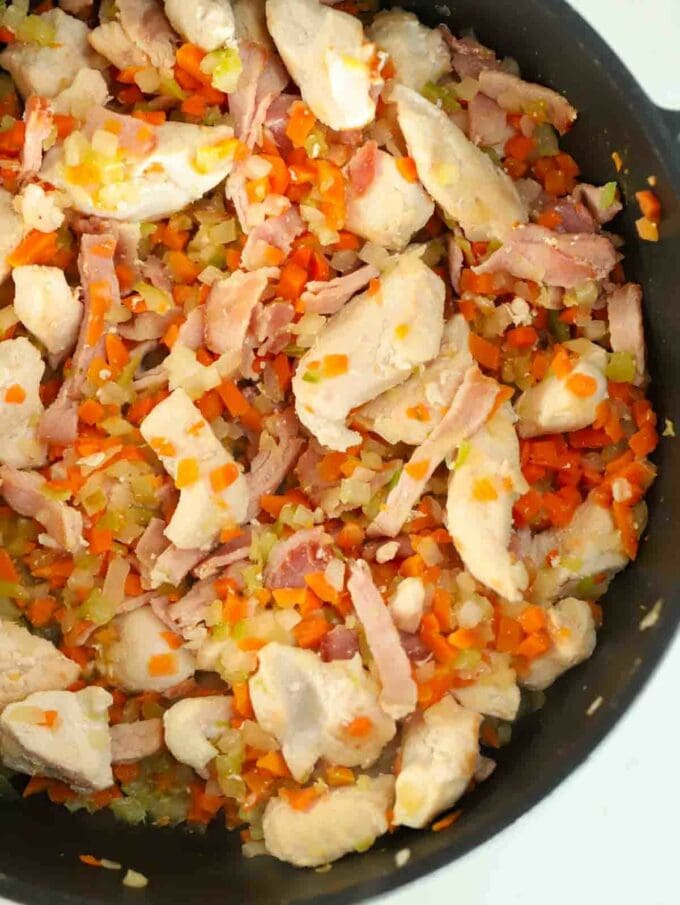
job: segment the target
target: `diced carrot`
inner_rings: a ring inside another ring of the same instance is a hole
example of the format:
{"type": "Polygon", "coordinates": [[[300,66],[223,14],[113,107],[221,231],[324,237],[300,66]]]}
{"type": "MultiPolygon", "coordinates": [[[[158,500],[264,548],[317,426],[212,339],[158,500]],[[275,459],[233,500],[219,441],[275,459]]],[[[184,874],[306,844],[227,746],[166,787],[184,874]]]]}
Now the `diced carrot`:
{"type": "Polygon", "coordinates": [[[363,738],[370,734],[373,728],[373,722],[369,717],[363,716],[357,716],[345,727],[346,734],[353,738],[363,738]]]}
{"type": "Polygon", "coordinates": [[[526,161],[528,157],[532,154],[536,146],[534,139],[523,135],[521,133],[517,133],[506,142],[504,150],[506,155],[521,161],[526,161]]]}
{"type": "Polygon", "coordinates": [[[554,209],[549,209],[541,212],[536,220],[538,224],[549,229],[554,230],[558,228],[562,224],[563,220],[562,216],[554,209]]]}
{"type": "Polygon", "coordinates": [[[232,691],[234,698],[234,707],[237,713],[245,719],[249,719],[253,717],[253,711],[250,699],[249,688],[247,682],[232,682],[232,691]]]}
{"type": "Polygon", "coordinates": [[[305,581],[314,593],[321,601],[333,604],[337,602],[339,594],[337,590],[328,582],[323,572],[314,572],[305,575],[305,581]]]}
{"type": "Polygon", "coordinates": [[[411,478],[417,481],[424,479],[428,472],[430,465],[430,461],[427,459],[423,459],[413,462],[409,462],[404,469],[411,478]]]}
{"type": "Polygon", "coordinates": [[[134,110],[131,115],[137,119],[152,125],[160,125],[166,122],[166,115],[165,111],[159,110],[134,110]]]}
{"type": "Polygon", "coordinates": [[[31,601],[27,609],[26,614],[32,625],[38,628],[44,627],[52,621],[57,605],[57,601],[52,597],[39,597],[31,601]]]}
{"type": "Polygon", "coordinates": [[[129,597],[133,597],[141,595],[143,592],[140,575],[135,572],[130,572],[126,578],[124,586],[125,595],[129,597]]]}
{"type": "Polygon", "coordinates": [[[336,537],[336,543],[343,552],[350,552],[361,547],[365,538],[365,534],[364,530],[358,523],[347,521],[344,525],[336,537]]]}
{"type": "Polygon", "coordinates": [[[210,472],[210,481],[212,489],[216,493],[220,493],[225,490],[236,481],[240,473],[238,466],[234,463],[230,462],[210,472]]]}
{"type": "Polygon", "coordinates": [[[432,604],[432,611],[436,618],[442,632],[451,632],[452,628],[452,602],[450,593],[442,587],[435,588],[432,604]]]}
{"type": "Polygon", "coordinates": [[[290,301],[294,301],[298,299],[307,283],[308,277],[307,271],[298,265],[292,262],[288,262],[283,268],[277,288],[277,291],[280,296],[290,301]]]}
{"type": "Polygon", "coordinates": [[[629,439],[629,446],[637,458],[643,458],[652,453],[657,446],[659,441],[658,433],[651,424],[645,424],[640,430],[632,435],[629,439]]]}
{"type": "Polygon", "coordinates": [[[40,265],[52,264],[55,255],[58,249],[56,232],[45,233],[34,229],[30,231],[14,250],[10,254],[7,258],[7,263],[12,267],[35,264],[40,265]]]}
{"type": "Polygon", "coordinates": [[[633,512],[630,506],[625,504],[613,501],[612,506],[612,513],[616,526],[620,533],[624,550],[627,556],[631,559],[636,559],[638,548],[638,539],[633,512]]]}
{"type": "Polygon", "coordinates": [[[291,107],[289,111],[289,119],[286,128],[286,134],[295,148],[302,148],[306,140],[316,125],[316,119],[311,111],[303,101],[296,101],[291,107]]]}
{"type": "Polygon", "coordinates": [[[89,531],[89,552],[96,555],[97,554],[108,552],[112,548],[113,542],[113,534],[111,530],[100,526],[99,522],[93,524],[89,531]]]}
{"type": "Polygon", "coordinates": [[[336,765],[328,765],[325,771],[325,778],[328,785],[334,787],[339,787],[353,785],[356,780],[353,772],[350,768],[336,765]]]}
{"type": "Polygon", "coordinates": [[[182,113],[201,119],[204,117],[208,106],[207,100],[199,94],[195,93],[183,99],[180,109],[182,113]]]}
{"type": "Polygon", "coordinates": [[[656,194],[649,190],[645,190],[634,193],[644,218],[654,223],[659,223],[661,218],[661,207],[660,202],[656,194]]]}
{"type": "Polygon", "coordinates": [[[500,348],[488,340],[472,332],[469,335],[469,350],[475,360],[481,365],[490,370],[496,371],[500,368],[501,358],[500,348]]]}
{"type": "Polygon", "coordinates": [[[343,354],[331,354],[326,356],[322,359],[321,366],[321,375],[325,378],[333,378],[347,373],[349,368],[349,360],[347,355],[343,354]]]}
{"type": "Polygon", "coordinates": [[[563,346],[559,345],[554,348],[554,354],[550,366],[551,369],[556,376],[561,379],[566,378],[571,372],[573,368],[573,364],[566,349],[563,346]]]}
{"type": "Polygon", "coordinates": [[[312,615],[305,618],[293,628],[293,634],[300,648],[317,648],[319,645],[323,636],[329,632],[331,627],[325,617],[312,615]]]}
{"type": "Polygon", "coordinates": [[[282,788],[279,793],[280,797],[283,797],[294,810],[301,811],[307,811],[322,794],[315,786],[312,786],[298,789],[282,788]]]}
{"type": "Polygon", "coordinates": [[[462,808],[456,811],[439,819],[433,823],[431,828],[433,832],[440,832],[450,827],[459,819],[462,814],[462,808]]]}
{"type": "Polygon", "coordinates": [[[546,622],[546,618],[545,611],[542,607],[534,605],[530,605],[519,615],[518,620],[523,629],[528,635],[539,631],[545,628],[546,622]]]}
{"type": "Polygon", "coordinates": [[[287,778],[291,775],[286,763],[280,751],[271,751],[256,760],[256,766],[261,769],[266,770],[274,776],[281,778],[287,778]]]}
{"type": "Polygon", "coordinates": [[[513,653],[521,642],[523,638],[524,634],[521,624],[513,618],[501,615],[498,620],[497,630],[495,643],[496,649],[500,652],[513,653]]]}
{"type": "Polygon", "coordinates": [[[196,483],[199,479],[200,474],[199,463],[196,458],[189,457],[181,459],[178,463],[177,472],[175,479],[175,484],[178,489],[182,489],[196,483]]]}
{"type": "Polygon", "coordinates": [[[217,391],[232,417],[237,418],[248,430],[259,431],[262,429],[262,416],[259,411],[252,406],[241,392],[233,381],[225,380],[217,387],[217,391]]]}
{"type": "Polygon", "coordinates": [[[104,406],[94,399],[89,399],[81,403],[78,409],[78,416],[80,420],[89,425],[95,425],[104,417],[105,411],[104,406]]]}
{"type": "Polygon", "coordinates": [[[292,491],[285,494],[274,495],[272,494],[265,494],[260,499],[260,503],[261,507],[267,514],[276,519],[280,516],[281,511],[285,505],[304,505],[308,502],[304,496],[298,491],[292,491]]]}
{"type": "Polygon", "coordinates": [[[517,647],[514,651],[515,655],[525,657],[530,660],[542,655],[550,649],[552,643],[549,636],[545,631],[540,630],[527,636],[517,647]]]}
{"type": "Polygon", "coordinates": [[[414,184],[418,179],[418,175],[415,162],[412,157],[401,157],[396,159],[396,165],[402,177],[407,181],[414,184]]]}
{"type": "Polygon", "coordinates": [[[538,340],[538,334],[536,330],[533,326],[520,326],[507,331],[505,338],[509,346],[516,348],[524,348],[534,346],[538,340]]]}
{"type": "Polygon", "coordinates": [[[19,576],[11,558],[5,549],[0,549],[0,581],[12,583],[13,584],[19,582],[19,576]]]}
{"type": "Polygon", "coordinates": [[[195,281],[203,268],[199,265],[190,260],[184,252],[177,250],[170,250],[164,258],[171,272],[173,279],[180,283],[190,284],[195,281]]]}
{"type": "Polygon", "coordinates": [[[138,778],[140,771],[140,767],[138,763],[119,763],[112,766],[115,779],[119,782],[125,784],[133,781],[138,778]]]}
{"type": "Polygon", "coordinates": [[[283,393],[287,392],[291,384],[292,376],[292,371],[288,357],[282,352],[275,356],[272,362],[272,367],[281,391],[283,393]]]}
{"type": "Polygon", "coordinates": [[[21,120],[17,120],[8,128],[0,133],[0,155],[16,156],[23,149],[25,138],[25,123],[21,120]]]}
{"type": "Polygon", "coordinates": [[[169,647],[174,650],[178,649],[182,646],[183,642],[182,638],[173,631],[168,630],[160,633],[161,636],[169,647]]]}
{"type": "Polygon", "coordinates": [[[121,371],[129,361],[129,353],[122,339],[116,333],[107,333],[105,340],[105,344],[107,357],[107,361],[114,371],[121,371]]]}
{"type": "Polygon", "coordinates": [[[490,502],[498,499],[498,493],[492,481],[487,478],[479,478],[474,482],[472,493],[473,499],[479,502],[490,502]]]}
{"type": "Polygon", "coordinates": [[[595,379],[589,375],[577,372],[571,374],[566,381],[567,388],[575,395],[580,398],[588,398],[594,395],[597,389],[597,383],[595,379]]]}
{"type": "Polygon", "coordinates": [[[177,670],[177,655],[173,653],[154,654],[149,658],[147,667],[149,675],[154,677],[169,676],[176,674],[177,670]]]}
{"type": "Polygon", "coordinates": [[[341,230],[339,233],[339,241],[331,247],[335,250],[358,250],[361,245],[361,241],[357,236],[350,232],[341,230]]]}
{"type": "Polygon", "coordinates": [[[189,75],[199,83],[207,86],[211,86],[211,76],[200,69],[202,60],[205,56],[205,52],[199,47],[190,43],[185,43],[178,48],[176,52],[176,62],[178,67],[189,75]]]}
{"type": "Polygon", "coordinates": [[[468,292],[481,295],[496,295],[496,283],[494,274],[478,274],[468,268],[464,268],[461,272],[459,280],[459,288],[461,293],[468,292]]]}
{"type": "Polygon", "coordinates": [[[79,854],[79,859],[82,863],[88,866],[97,867],[103,866],[101,860],[92,855],[86,854],[79,854]]]}

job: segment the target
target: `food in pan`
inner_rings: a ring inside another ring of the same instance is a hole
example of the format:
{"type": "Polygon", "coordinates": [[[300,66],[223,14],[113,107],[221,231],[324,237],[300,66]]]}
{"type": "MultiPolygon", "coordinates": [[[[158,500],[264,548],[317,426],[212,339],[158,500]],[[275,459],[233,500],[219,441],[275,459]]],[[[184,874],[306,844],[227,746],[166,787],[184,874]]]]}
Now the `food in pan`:
{"type": "Polygon", "coordinates": [[[317,866],[368,847],[391,827],[447,827],[466,791],[487,778],[517,716],[539,705],[550,683],[592,654],[603,615],[598,601],[614,575],[635,558],[646,517],[644,494],[654,479],[655,415],[647,399],[641,289],[623,275],[621,239],[607,226],[622,208],[615,181],[598,187],[579,180],[579,164],[558,145],[578,114],[562,94],[522,79],[514,60],[399,9],[380,12],[364,0],[324,5],[315,0],[202,0],[192,3],[122,0],[93,9],[86,0],[34,13],[18,0],[1,12],[0,259],[0,602],[0,750],[6,774],[25,796],[43,792],[71,810],[108,808],[126,822],[203,827],[214,820],[240,831],[246,855],[267,853],[298,866],[317,866]]]}

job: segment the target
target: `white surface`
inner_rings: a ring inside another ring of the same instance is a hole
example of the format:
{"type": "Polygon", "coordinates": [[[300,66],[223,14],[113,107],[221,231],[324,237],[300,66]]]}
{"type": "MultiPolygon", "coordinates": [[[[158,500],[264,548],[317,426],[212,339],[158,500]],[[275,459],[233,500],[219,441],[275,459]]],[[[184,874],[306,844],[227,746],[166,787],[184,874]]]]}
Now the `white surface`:
{"type": "MultiPolygon", "coordinates": [[[[378,901],[382,905],[436,905],[447,902],[463,905],[569,905],[614,902],[618,905],[674,905],[680,901],[677,877],[677,815],[680,808],[680,790],[674,754],[680,744],[676,689],[680,686],[680,636],[676,638],[671,650],[633,707],[588,760],[550,796],[511,827],[457,863],[378,901]]],[[[658,105],[680,110],[680,84],[674,64],[680,39],[680,0],[571,0],[572,5],[599,31],[658,105]]]]}

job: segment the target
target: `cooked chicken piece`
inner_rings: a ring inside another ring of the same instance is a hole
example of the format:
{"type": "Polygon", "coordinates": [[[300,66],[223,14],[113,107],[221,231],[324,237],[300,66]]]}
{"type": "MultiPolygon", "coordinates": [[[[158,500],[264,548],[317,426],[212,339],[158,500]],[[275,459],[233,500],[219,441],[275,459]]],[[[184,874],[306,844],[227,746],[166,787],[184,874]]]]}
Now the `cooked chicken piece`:
{"type": "Polygon", "coordinates": [[[420,445],[440,422],[446,410],[451,404],[464,375],[473,362],[468,348],[469,326],[462,315],[455,315],[446,323],[440,353],[430,364],[419,370],[400,386],[387,391],[362,407],[356,414],[356,418],[362,425],[384,437],[390,443],[404,442],[416,446],[420,445]]]}
{"type": "Polygon", "coordinates": [[[568,349],[582,353],[579,359],[556,374],[553,367],[539,383],[525,391],[516,402],[515,409],[519,419],[518,432],[521,437],[533,437],[552,433],[577,430],[591,425],[596,417],[598,407],[602,401],[608,397],[607,382],[604,372],[607,364],[607,355],[604,349],[586,340],[578,340],[565,345],[568,349]]]}
{"type": "Polygon", "coordinates": [[[131,723],[119,723],[110,727],[111,747],[111,763],[131,763],[153,755],[163,749],[163,721],[159,718],[151,718],[136,721],[131,723]]]}
{"type": "Polygon", "coordinates": [[[378,286],[354,298],[332,317],[319,333],[313,346],[300,360],[293,382],[298,419],[322,444],[332,449],[344,450],[360,440],[360,434],[347,428],[344,423],[351,410],[406,380],[414,369],[435,357],[440,345],[443,329],[444,284],[413,252],[400,255],[395,266],[382,277],[378,286]]]}
{"type": "Polygon", "coordinates": [[[419,178],[429,193],[442,208],[448,217],[458,222],[469,240],[505,239],[514,225],[527,221],[527,212],[510,177],[481,150],[475,146],[444,112],[411,89],[399,85],[391,92],[390,99],[397,104],[397,117],[411,156],[414,158],[419,178]]]}
{"type": "Polygon", "coordinates": [[[111,766],[111,745],[108,726],[108,708],[113,702],[112,694],[100,687],[91,686],[77,692],[61,691],[42,691],[31,694],[24,701],[8,705],[0,717],[0,753],[5,766],[23,773],[59,779],[65,782],[77,791],[86,793],[107,788],[114,782],[111,766]]]}
{"type": "Polygon", "coordinates": [[[52,107],[56,114],[72,115],[78,119],[84,120],[88,110],[91,106],[104,106],[109,98],[107,83],[99,70],[90,68],[81,68],[75,75],[72,82],[52,98],[52,107]]]}
{"type": "Polygon", "coordinates": [[[233,44],[235,40],[235,23],[231,3],[227,0],[201,0],[188,4],[182,0],[165,0],[165,13],[174,29],[187,41],[196,45],[209,52],[233,44]]]}
{"type": "Polygon", "coordinates": [[[389,610],[395,625],[401,631],[413,634],[417,632],[423,613],[426,594],[423,580],[418,577],[407,577],[402,580],[397,587],[389,602],[389,610]]]}
{"type": "Polygon", "coordinates": [[[80,552],[84,544],[82,514],[67,503],[55,498],[46,491],[46,479],[39,473],[32,471],[21,471],[9,465],[1,465],[0,470],[0,494],[4,497],[5,501],[18,515],[34,519],[43,525],[48,537],[40,534],[39,539],[45,546],[56,547],[74,554],[80,552]]]}
{"type": "Polygon", "coordinates": [[[31,633],[21,626],[7,620],[0,620],[0,709],[13,702],[22,700],[34,692],[66,689],[79,678],[80,670],[77,664],[59,652],[51,642],[31,633]]]}
{"type": "Polygon", "coordinates": [[[115,67],[121,70],[131,67],[146,67],[150,65],[150,61],[144,52],[134,44],[123,28],[120,22],[116,20],[112,20],[99,25],[89,33],[88,40],[93,49],[115,67]]]}
{"type": "Polygon", "coordinates": [[[238,143],[233,137],[233,130],[227,126],[208,127],[185,123],[169,122],[156,126],[141,123],[135,119],[110,113],[102,108],[92,107],[83,133],[74,133],[62,144],[57,145],[46,154],[40,177],[67,193],[74,208],[84,214],[126,221],[152,220],[168,216],[201,197],[223,180],[230,170],[238,143]]]}
{"type": "Polygon", "coordinates": [[[52,232],[60,228],[64,222],[65,216],[61,206],[66,200],[59,192],[50,190],[46,191],[40,184],[31,182],[23,186],[19,194],[14,197],[13,208],[22,217],[24,230],[27,231],[35,229],[41,232],[52,232]]]}
{"type": "Polygon", "coordinates": [[[509,665],[509,654],[489,653],[489,670],[483,673],[473,684],[454,689],[453,694],[459,704],[470,710],[511,722],[517,715],[521,697],[515,672],[509,665]]]}
{"type": "Polygon", "coordinates": [[[276,50],[267,28],[266,15],[266,0],[233,0],[232,5],[237,37],[240,42],[249,41],[260,45],[272,53],[276,50]]]}
{"type": "Polygon", "coordinates": [[[320,756],[337,765],[368,767],[376,761],[385,745],[395,735],[395,724],[380,707],[375,683],[364,669],[359,654],[348,660],[322,662],[314,652],[270,642],[259,651],[259,669],[249,682],[251,700],[257,721],[264,730],[275,736],[281,745],[282,753],[294,778],[301,782],[306,780],[320,756]],[[351,732],[352,723],[359,718],[371,721],[369,731],[361,734],[351,732]]]}
{"type": "Polygon", "coordinates": [[[519,446],[511,407],[507,402],[482,428],[462,445],[449,481],[447,508],[448,530],[466,567],[474,577],[508,600],[519,601],[528,583],[528,574],[523,564],[509,551],[512,529],[512,512],[514,503],[528,488],[520,469],[519,446]]]}
{"type": "Polygon", "coordinates": [[[45,464],[46,449],[37,436],[38,423],[43,410],[43,405],[39,395],[39,389],[45,366],[36,347],[25,337],[0,341],[0,462],[16,468],[30,468],[45,464]]]}
{"type": "Polygon", "coordinates": [[[72,349],[75,344],[83,311],[82,306],[75,292],[69,287],[63,272],[60,268],[48,266],[29,265],[15,268],[12,274],[15,286],[14,307],[17,315],[26,328],[45,346],[53,361],[57,361],[72,349]]]}
{"type": "Polygon", "coordinates": [[[245,519],[248,503],[248,487],[240,467],[217,438],[206,420],[184,391],[177,389],[153,409],[139,427],[142,435],[156,453],[181,492],[179,502],[165,531],[165,536],[180,549],[208,548],[225,526],[239,524],[245,519]]]}
{"type": "Polygon", "coordinates": [[[271,799],[266,806],[263,820],[264,840],[267,851],[276,858],[299,867],[314,867],[329,863],[352,851],[365,852],[388,828],[387,814],[394,800],[394,776],[380,775],[374,779],[363,775],[355,785],[333,789],[322,795],[306,810],[296,810],[281,796],[271,799]]]}
{"type": "Polygon", "coordinates": [[[588,659],[592,654],[596,644],[596,634],[594,620],[589,602],[569,596],[547,609],[547,630],[553,645],[545,654],[530,661],[528,671],[522,676],[521,681],[524,686],[537,690],[543,690],[553,683],[562,673],[588,659]]]}
{"type": "Polygon", "coordinates": [[[13,205],[14,197],[3,188],[0,188],[0,283],[1,285],[11,272],[11,268],[6,259],[21,241],[25,232],[25,227],[21,217],[15,210],[13,205]]]}
{"type": "Polygon", "coordinates": [[[478,737],[481,718],[479,714],[459,706],[451,696],[447,696],[423,712],[416,714],[404,729],[401,753],[401,769],[397,777],[395,789],[394,824],[421,828],[442,811],[451,807],[463,794],[474,774],[478,758],[478,737]]]}
{"type": "Polygon", "coordinates": [[[24,99],[33,94],[46,98],[51,98],[71,85],[76,73],[83,68],[103,68],[105,62],[91,48],[88,42],[89,29],[85,23],[56,8],[40,14],[40,19],[48,26],[54,29],[54,39],[52,43],[44,45],[17,42],[8,45],[0,54],[0,65],[11,74],[19,92],[24,99]]]}
{"type": "Polygon", "coordinates": [[[212,742],[221,736],[228,727],[232,711],[230,696],[216,696],[183,699],[171,706],[163,715],[163,722],[166,744],[172,755],[180,762],[192,767],[202,778],[208,778],[208,765],[219,752],[212,742]]]}
{"type": "MultiPolygon", "coordinates": [[[[589,585],[589,597],[593,590],[603,594],[611,578],[628,563],[619,530],[615,526],[611,511],[590,498],[577,508],[570,524],[564,528],[545,531],[535,536],[530,545],[528,560],[534,566],[536,573],[527,596],[536,603],[547,605],[565,595],[574,592],[578,594],[583,582],[589,585]]],[[[638,525],[639,534],[643,529],[643,524],[638,525]]]]}
{"type": "Polygon", "coordinates": [[[392,250],[401,250],[407,245],[414,233],[421,229],[429,220],[434,210],[434,204],[417,180],[403,174],[398,160],[392,155],[378,148],[374,142],[368,142],[354,154],[348,165],[349,183],[347,192],[345,225],[347,229],[368,240],[392,250]]]}
{"type": "Polygon", "coordinates": [[[412,676],[411,665],[402,644],[390,611],[385,605],[383,598],[372,577],[372,573],[366,561],[361,559],[351,564],[347,587],[358,618],[364,630],[366,641],[371,653],[381,686],[379,701],[384,711],[394,719],[401,719],[413,712],[417,704],[417,686],[412,676]]]}
{"type": "Polygon", "coordinates": [[[371,72],[371,61],[375,48],[366,41],[361,23],[356,17],[323,5],[317,0],[267,0],[266,13],[269,31],[291,76],[299,87],[303,99],[321,122],[335,130],[358,129],[373,121],[375,117],[376,101],[372,88],[375,81],[371,72]]]}
{"type": "Polygon", "coordinates": [[[113,625],[117,633],[117,639],[104,650],[102,656],[102,668],[112,683],[128,691],[163,691],[178,684],[194,674],[194,657],[185,647],[176,647],[178,639],[152,611],[150,607],[146,606],[115,618],[113,625]]]}
{"type": "Polygon", "coordinates": [[[415,14],[399,9],[392,9],[378,13],[367,31],[368,37],[375,42],[378,49],[388,53],[395,70],[394,80],[416,91],[420,91],[428,82],[436,82],[452,69],[450,52],[443,35],[439,29],[431,29],[421,23],[415,14]]]}
{"type": "Polygon", "coordinates": [[[140,48],[148,58],[152,66],[162,70],[172,70],[175,63],[175,45],[177,38],[163,10],[163,4],[158,0],[116,0],[115,7],[118,13],[119,20],[126,34],[136,47],[140,48]]]}

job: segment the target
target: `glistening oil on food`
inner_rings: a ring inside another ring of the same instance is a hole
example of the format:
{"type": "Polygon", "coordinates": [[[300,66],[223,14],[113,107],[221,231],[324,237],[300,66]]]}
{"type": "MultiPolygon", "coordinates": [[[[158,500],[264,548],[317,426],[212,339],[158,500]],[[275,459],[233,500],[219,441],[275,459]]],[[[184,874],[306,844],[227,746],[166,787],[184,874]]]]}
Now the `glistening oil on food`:
{"type": "MultiPolygon", "coordinates": [[[[469,36],[426,26],[402,9],[378,12],[372,0],[196,0],[117,0],[116,4],[69,0],[31,12],[23,0],[0,11],[0,279],[0,752],[6,791],[42,795],[72,811],[108,809],[128,824],[182,825],[197,833],[213,822],[240,833],[245,856],[266,855],[311,868],[367,848],[397,826],[447,830],[465,807],[465,793],[494,772],[494,752],[510,740],[513,721],[565,672],[592,655],[605,614],[598,602],[614,575],[635,558],[646,519],[644,496],[655,476],[656,417],[647,398],[641,288],[626,281],[615,217],[621,209],[613,160],[611,183],[591,186],[559,143],[578,115],[561,93],[523,80],[516,64],[469,36]]],[[[640,187],[640,240],[658,239],[659,205],[651,189],[640,187]]]]}

